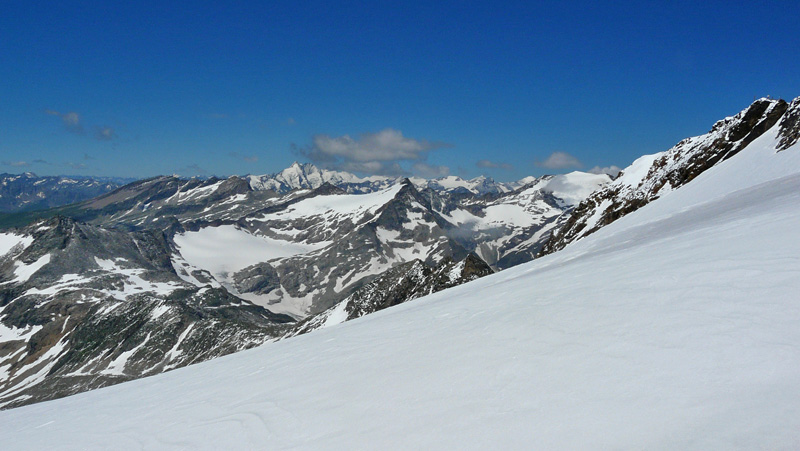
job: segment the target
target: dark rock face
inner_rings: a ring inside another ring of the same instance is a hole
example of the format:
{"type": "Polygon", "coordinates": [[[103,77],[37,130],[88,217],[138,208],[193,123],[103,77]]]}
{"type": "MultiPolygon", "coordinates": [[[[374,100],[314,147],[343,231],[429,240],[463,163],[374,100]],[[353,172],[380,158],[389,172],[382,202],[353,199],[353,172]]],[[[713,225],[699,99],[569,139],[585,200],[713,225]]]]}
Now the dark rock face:
{"type": "MultiPolygon", "coordinates": [[[[735,155],[757,138],[778,124],[780,128],[781,148],[785,148],[797,141],[800,99],[795,99],[791,105],[782,100],[760,99],[737,115],[717,122],[708,134],[683,140],[674,147],[655,158],[642,178],[625,178],[625,171],[614,181],[591,195],[576,207],[567,221],[548,241],[539,255],[545,255],[561,249],[570,243],[591,233],[640,208],[659,197],[662,193],[679,188],[713,166],[735,155]]],[[[633,166],[626,170],[642,170],[633,166]]]]}
{"type": "Polygon", "coordinates": [[[103,229],[62,217],[58,217],[15,231],[20,243],[0,258],[0,327],[4,340],[0,345],[0,408],[13,407],[59,397],[165,371],[265,343],[283,334],[293,322],[292,318],[274,313],[232,295],[223,288],[197,287],[181,280],[172,267],[169,243],[163,233],[155,231],[127,232],[103,229]]]}
{"type": "Polygon", "coordinates": [[[435,266],[430,266],[419,260],[416,260],[399,265],[385,272],[375,279],[355,291],[339,304],[326,311],[308,318],[300,322],[288,333],[287,337],[307,333],[325,326],[329,321],[338,322],[347,321],[430,294],[468,282],[493,273],[492,269],[476,255],[468,254],[463,260],[456,262],[448,258],[435,266]]]}
{"type": "Polygon", "coordinates": [[[780,124],[778,151],[785,150],[797,143],[800,138],[800,98],[796,98],[790,104],[787,112],[782,119],[780,124]]]}

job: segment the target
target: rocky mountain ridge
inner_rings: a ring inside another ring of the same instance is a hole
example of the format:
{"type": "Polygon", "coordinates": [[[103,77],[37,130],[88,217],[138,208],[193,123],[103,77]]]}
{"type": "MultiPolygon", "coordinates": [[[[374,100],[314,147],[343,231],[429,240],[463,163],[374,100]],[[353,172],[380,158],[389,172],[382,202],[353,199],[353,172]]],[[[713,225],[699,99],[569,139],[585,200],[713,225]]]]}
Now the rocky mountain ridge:
{"type": "MultiPolygon", "coordinates": [[[[250,175],[246,177],[254,190],[270,190],[282,194],[298,189],[315,189],[327,183],[337,186],[352,194],[361,194],[373,192],[384,189],[392,185],[402,182],[405,176],[376,176],[360,177],[347,172],[321,169],[310,163],[301,164],[295,161],[291,166],[278,173],[262,175],[250,175]]],[[[438,191],[455,191],[481,195],[490,194],[506,193],[522,187],[531,182],[531,178],[526,178],[516,182],[505,183],[496,181],[489,177],[481,176],[466,180],[456,176],[446,176],[441,178],[428,179],[417,177],[409,177],[410,181],[420,190],[428,188],[438,191]]]]}
{"type": "Polygon", "coordinates": [[[575,208],[565,223],[547,242],[539,255],[545,255],[562,249],[570,243],[588,235],[688,183],[705,171],[731,158],[755,140],[770,131],[776,134],[778,152],[796,143],[800,133],[800,97],[790,102],[763,98],[757,100],[742,112],[717,122],[707,134],[685,139],[669,150],[656,154],[641,157],[628,167],[612,182],[590,195],[575,208]]]}
{"type": "Polygon", "coordinates": [[[292,318],[274,313],[233,296],[222,288],[210,286],[197,287],[180,279],[172,268],[169,244],[163,233],[155,231],[131,232],[109,230],[59,217],[31,225],[14,233],[0,233],[0,361],[0,409],[58,397],[160,372],[259,345],[284,333],[292,318]]]}
{"type": "Polygon", "coordinates": [[[354,319],[406,302],[489,275],[494,272],[482,259],[470,253],[466,258],[457,262],[447,258],[435,267],[429,266],[419,259],[401,264],[390,269],[357,290],[333,307],[327,310],[297,323],[283,338],[299,335],[354,319]]]}

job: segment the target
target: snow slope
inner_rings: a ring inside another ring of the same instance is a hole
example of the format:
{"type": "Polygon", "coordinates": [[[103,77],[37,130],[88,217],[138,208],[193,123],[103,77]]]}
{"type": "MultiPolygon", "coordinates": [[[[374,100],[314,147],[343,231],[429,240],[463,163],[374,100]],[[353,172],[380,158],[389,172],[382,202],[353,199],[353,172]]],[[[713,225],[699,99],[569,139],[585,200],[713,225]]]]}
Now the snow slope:
{"type": "Polygon", "coordinates": [[[202,228],[198,231],[181,233],[175,236],[174,240],[183,258],[191,265],[200,268],[206,269],[223,282],[229,281],[229,275],[246,267],[264,261],[306,253],[321,246],[274,239],[264,236],[256,236],[233,225],[223,225],[223,226],[202,228]]]}
{"type": "Polygon", "coordinates": [[[532,449],[794,449],[800,442],[800,247],[800,145],[775,155],[774,134],[758,139],[736,157],[713,167],[685,186],[552,255],[458,287],[317,332],[168,373],[58,400],[0,412],[0,434],[7,449],[269,448],[336,449],[371,448],[532,449]]]}

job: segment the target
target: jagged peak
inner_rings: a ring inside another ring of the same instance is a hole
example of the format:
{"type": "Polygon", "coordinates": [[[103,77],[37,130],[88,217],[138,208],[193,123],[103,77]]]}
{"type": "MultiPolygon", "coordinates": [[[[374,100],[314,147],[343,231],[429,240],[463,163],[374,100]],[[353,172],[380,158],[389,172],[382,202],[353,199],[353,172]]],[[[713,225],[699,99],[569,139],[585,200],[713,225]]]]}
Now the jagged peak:
{"type": "Polygon", "coordinates": [[[756,100],[747,107],[736,114],[717,121],[712,127],[709,133],[712,133],[721,129],[727,126],[732,126],[744,120],[749,117],[758,116],[762,116],[770,113],[777,107],[779,108],[787,104],[783,99],[774,99],[763,97],[756,100]]]}
{"type": "Polygon", "coordinates": [[[779,131],[778,136],[779,142],[777,149],[779,152],[785,150],[794,145],[800,140],[800,97],[797,97],[789,104],[787,110],[779,124],[779,131]]]}

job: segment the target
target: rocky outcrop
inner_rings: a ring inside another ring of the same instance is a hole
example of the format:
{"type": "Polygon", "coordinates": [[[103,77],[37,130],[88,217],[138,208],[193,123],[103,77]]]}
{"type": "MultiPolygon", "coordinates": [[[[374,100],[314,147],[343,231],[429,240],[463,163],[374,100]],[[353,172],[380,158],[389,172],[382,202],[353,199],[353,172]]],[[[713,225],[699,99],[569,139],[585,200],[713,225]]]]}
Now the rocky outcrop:
{"type": "Polygon", "coordinates": [[[308,318],[298,323],[286,336],[294,336],[310,332],[314,330],[354,319],[458,285],[468,282],[493,273],[492,269],[476,255],[470,254],[460,262],[447,258],[436,266],[429,266],[420,260],[416,260],[399,265],[385,272],[375,279],[355,291],[339,304],[326,311],[308,318]]]}
{"type": "Polygon", "coordinates": [[[778,124],[780,128],[781,147],[796,142],[798,134],[798,98],[790,105],[782,100],[759,99],[740,113],[717,122],[707,134],[683,140],[670,150],[654,155],[642,157],[624,170],[617,179],[591,195],[578,205],[564,224],[548,241],[539,255],[545,255],[561,249],[568,244],[589,234],[642,207],[667,192],[679,188],[710,168],[735,155],[757,138],[778,124]]]}
{"type": "Polygon", "coordinates": [[[780,127],[778,136],[779,138],[779,142],[777,147],[778,151],[785,150],[797,143],[800,138],[800,96],[791,102],[786,113],[779,124],[780,127]]]}

